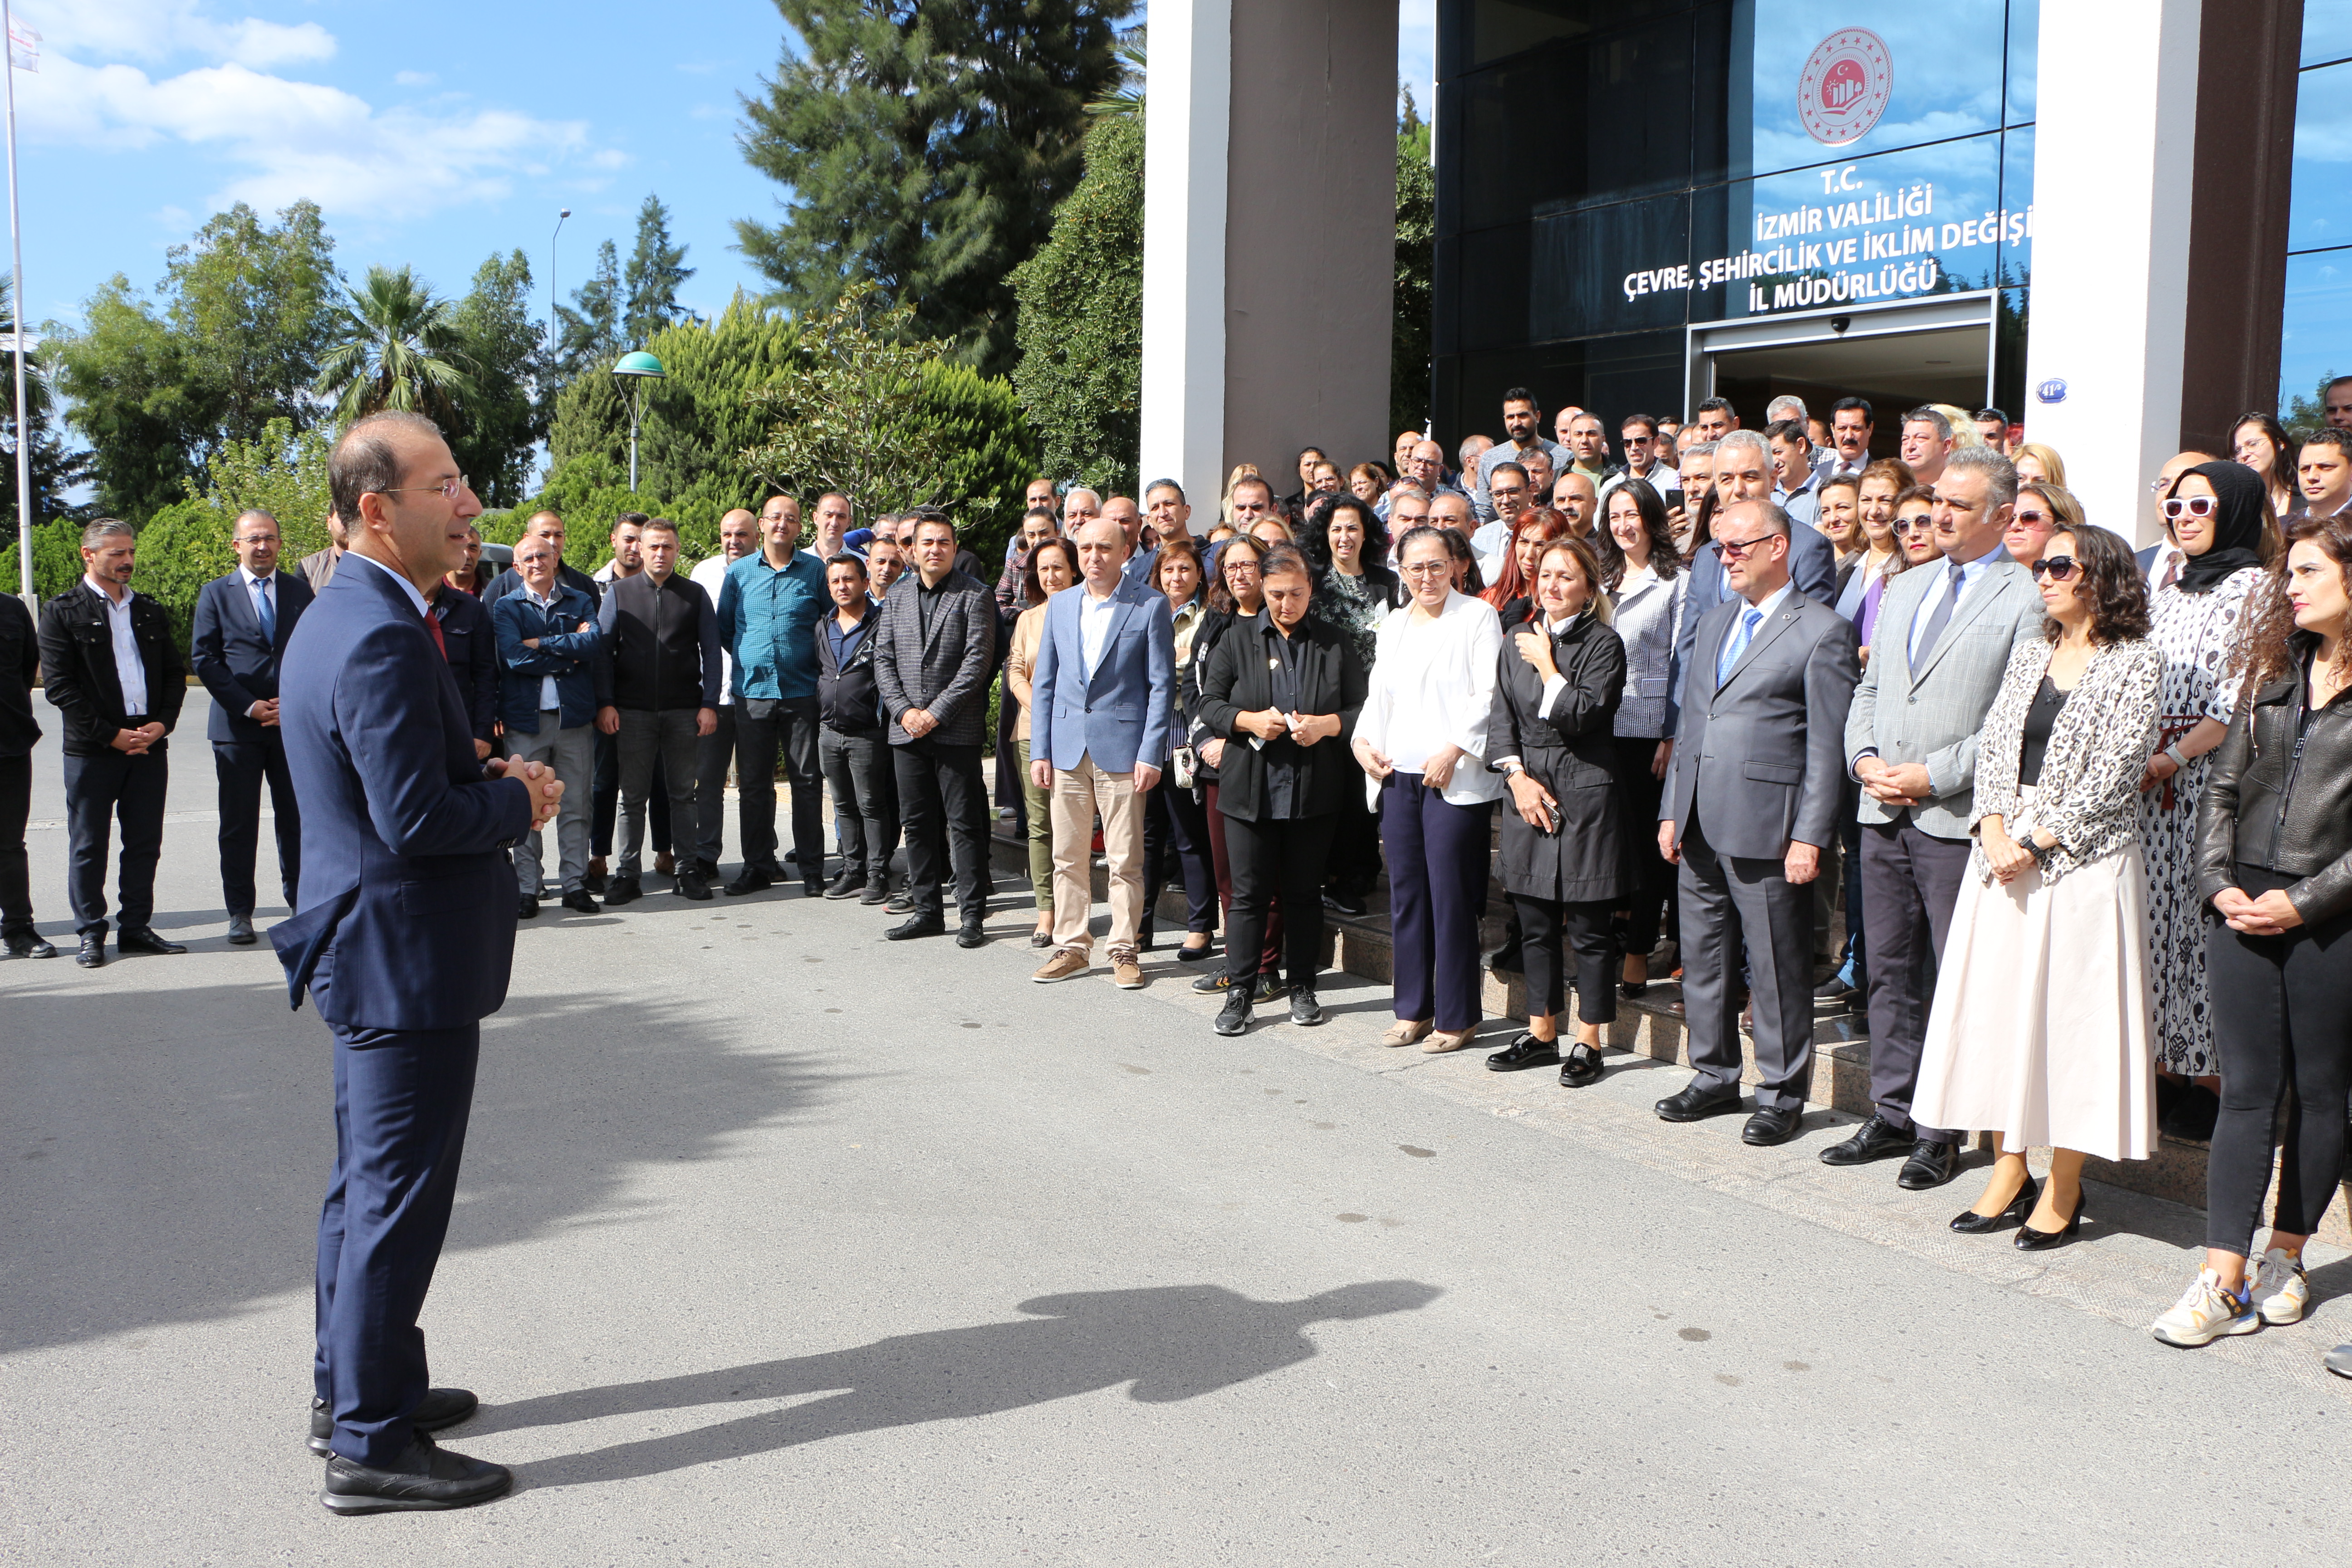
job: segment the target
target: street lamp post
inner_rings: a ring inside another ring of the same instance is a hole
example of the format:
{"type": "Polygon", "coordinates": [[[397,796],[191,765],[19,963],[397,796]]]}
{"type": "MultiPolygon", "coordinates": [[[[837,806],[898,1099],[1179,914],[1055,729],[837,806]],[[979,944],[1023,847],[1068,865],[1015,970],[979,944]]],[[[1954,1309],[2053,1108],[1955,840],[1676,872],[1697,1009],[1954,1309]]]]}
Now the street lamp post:
{"type": "Polygon", "coordinates": [[[6,156],[14,287],[14,382],[16,418],[16,453],[21,596],[28,607],[36,607],[33,571],[33,523],[29,471],[30,444],[26,362],[26,315],[28,309],[23,288],[21,233],[18,207],[14,81],[19,48],[12,8],[5,0],[0,0],[0,69],[6,77],[6,156]]]}
{"type": "Polygon", "coordinates": [[[625,354],[614,364],[612,374],[631,379],[630,467],[629,473],[631,492],[635,492],[638,487],[638,435],[643,380],[665,378],[667,372],[660,360],[649,353],[640,350],[625,354]]]}
{"type": "Polygon", "coordinates": [[[558,332],[558,318],[556,314],[560,295],[557,287],[557,240],[564,222],[572,214],[569,208],[560,209],[558,222],[551,237],[550,277],[551,304],[549,329],[551,334],[558,332]]]}

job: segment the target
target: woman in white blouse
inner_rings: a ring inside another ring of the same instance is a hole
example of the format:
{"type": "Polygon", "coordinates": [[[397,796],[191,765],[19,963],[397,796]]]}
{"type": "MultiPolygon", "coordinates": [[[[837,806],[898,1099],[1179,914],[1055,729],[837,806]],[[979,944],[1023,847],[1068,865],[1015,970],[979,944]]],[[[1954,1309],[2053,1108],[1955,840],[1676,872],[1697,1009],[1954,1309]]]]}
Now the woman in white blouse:
{"type": "Polygon", "coordinates": [[[1421,1042],[1429,1052],[1459,1050],[1475,1037],[1480,1019],[1480,921],[1489,874],[1492,811],[1502,787],[1486,755],[1503,633],[1493,608],[1452,588],[1453,558],[1442,531],[1423,525],[1409,531],[1399,547],[1400,568],[1412,602],[1382,623],[1367,698],[1356,726],[1353,752],[1373,782],[1391,883],[1395,1025],[1382,1038],[1392,1046],[1421,1042]]]}
{"type": "MultiPolygon", "coordinates": [[[[1689,579],[1684,571],[1663,499],[1653,486],[1639,479],[1626,479],[1611,490],[1598,550],[1604,588],[1614,598],[1614,626],[1626,653],[1624,694],[1615,714],[1616,773],[1626,801],[1626,821],[1647,823],[1656,819],[1676,717],[1671,698],[1671,658],[1685,610],[1689,579]]],[[[1655,850],[1654,836],[1628,834],[1627,886],[1631,889],[1622,931],[1622,991],[1631,998],[1647,988],[1649,954],[1657,942],[1674,889],[1674,869],[1655,850]]]]}

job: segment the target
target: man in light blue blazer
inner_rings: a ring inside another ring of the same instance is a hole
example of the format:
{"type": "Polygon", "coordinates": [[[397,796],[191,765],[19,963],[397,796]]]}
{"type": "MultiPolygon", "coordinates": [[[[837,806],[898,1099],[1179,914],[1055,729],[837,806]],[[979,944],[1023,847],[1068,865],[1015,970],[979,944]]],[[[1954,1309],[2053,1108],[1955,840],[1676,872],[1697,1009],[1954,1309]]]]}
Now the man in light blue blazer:
{"type": "Polygon", "coordinates": [[[1051,599],[1032,678],[1033,783],[1050,791],[1055,952],[1032,977],[1041,983],[1072,978],[1091,969],[1091,847],[1095,816],[1102,820],[1112,920],[1108,943],[1115,984],[1130,990],[1143,984],[1137,947],[1143,908],[1143,795],[1160,782],[1160,763],[1169,752],[1173,687],[1172,623],[1166,596],[1124,576],[1129,541],[1118,523],[1106,518],[1084,524],[1076,539],[1082,583],[1051,599]]]}

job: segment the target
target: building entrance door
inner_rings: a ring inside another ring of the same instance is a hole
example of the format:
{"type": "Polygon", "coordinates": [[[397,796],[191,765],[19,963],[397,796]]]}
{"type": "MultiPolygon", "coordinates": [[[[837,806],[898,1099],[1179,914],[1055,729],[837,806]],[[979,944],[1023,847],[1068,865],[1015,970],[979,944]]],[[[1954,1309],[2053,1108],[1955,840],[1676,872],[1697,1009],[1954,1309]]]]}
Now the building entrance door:
{"type": "Polygon", "coordinates": [[[1926,403],[1946,403],[1970,412],[1992,403],[1996,294],[1989,290],[1871,306],[1843,307],[1693,325],[1687,331],[1686,407],[1710,396],[1725,396],[1739,412],[1744,425],[1759,426],[1770,398],[1787,394],[1801,397],[1811,414],[1827,421],[1835,401],[1849,395],[1866,398],[1876,415],[1873,456],[1892,456],[1898,449],[1901,412],[1926,403]]]}

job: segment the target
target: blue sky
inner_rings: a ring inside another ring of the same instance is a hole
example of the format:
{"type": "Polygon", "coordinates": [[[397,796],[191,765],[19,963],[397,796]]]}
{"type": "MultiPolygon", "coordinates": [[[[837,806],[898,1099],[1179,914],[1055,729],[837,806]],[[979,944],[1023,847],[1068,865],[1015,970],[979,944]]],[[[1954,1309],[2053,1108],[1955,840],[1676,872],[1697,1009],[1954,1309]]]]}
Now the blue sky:
{"type": "MultiPolygon", "coordinates": [[[[689,308],[710,312],[758,280],[731,249],[733,219],[772,216],[781,189],[748,167],[735,144],[740,103],[777,64],[785,29],[770,0],[682,0],[655,7],[595,0],[520,4],[515,0],[13,0],[19,23],[43,34],[39,73],[16,76],[26,289],[32,321],[79,319],[80,301],[118,270],[143,289],[161,279],[166,249],[236,199],[268,213],[305,196],[321,205],[344,273],[356,279],[371,263],[413,264],[441,291],[458,293],[487,254],[524,247],[545,304],[551,233],[565,206],[556,279],[568,296],[608,237],[627,254],[641,198],[659,194],[698,272],[681,292],[689,308]]],[[[1435,0],[1401,0],[1402,72],[1420,85],[1430,79],[1435,0]]]]}

